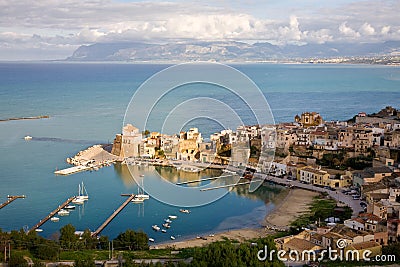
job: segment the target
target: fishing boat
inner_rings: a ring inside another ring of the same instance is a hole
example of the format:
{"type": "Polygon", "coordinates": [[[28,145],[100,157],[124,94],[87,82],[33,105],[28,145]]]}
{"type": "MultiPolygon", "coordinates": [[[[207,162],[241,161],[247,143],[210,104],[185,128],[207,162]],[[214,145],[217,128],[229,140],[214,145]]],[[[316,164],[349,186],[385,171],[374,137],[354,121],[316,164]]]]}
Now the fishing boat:
{"type": "Polygon", "coordinates": [[[69,215],[69,211],[62,209],[57,213],[59,216],[68,216],[69,215]]]}
{"type": "Polygon", "coordinates": [[[159,226],[155,225],[154,226],[153,224],[152,229],[156,231],[160,231],[161,228],[159,226]]]}
{"type": "Polygon", "coordinates": [[[172,219],[177,219],[177,216],[175,215],[169,215],[169,217],[168,215],[169,219],[174,220],[172,219]]]}
{"type": "Polygon", "coordinates": [[[182,213],[186,213],[189,214],[190,212],[190,210],[186,209],[180,209],[181,214],[182,213]]]}
{"type": "Polygon", "coordinates": [[[150,243],[151,242],[152,242],[156,241],[152,238],[149,238],[150,243]]]}
{"type": "Polygon", "coordinates": [[[175,237],[174,236],[170,236],[171,240],[175,240],[175,237]]]}
{"type": "Polygon", "coordinates": [[[57,222],[61,219],[57,217],[56,217],[52,217],[50,220],[53,222],[57,222]]]}

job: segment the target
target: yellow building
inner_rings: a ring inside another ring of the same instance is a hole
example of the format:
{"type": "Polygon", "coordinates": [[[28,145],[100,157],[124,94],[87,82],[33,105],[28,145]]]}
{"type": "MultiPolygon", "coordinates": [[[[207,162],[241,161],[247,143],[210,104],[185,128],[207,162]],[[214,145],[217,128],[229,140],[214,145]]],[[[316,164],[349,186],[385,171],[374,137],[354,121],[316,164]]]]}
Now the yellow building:
{"type": "Polygon", "coordinates": [[[331,175],[326,171],[316,168],[309,166],[305,166],[297,170],[297,179],[306,183],[315,185],[320,186],[328,186],[332,188],[337,188],[346,187],[352,184],[352,180],[348,176],[342,175],[338,177],[331,175]]]}
{"type": "Polygon", "coordinates": [[[302,126],[306,128],[309,127],[313,126],[317,126],[323,123],[324,122],[322,118],[319,113],[313,112],[305,112],[301,114],[301,116],[296,115],[295,118],[295,122],[302,124],[302,126]]]}

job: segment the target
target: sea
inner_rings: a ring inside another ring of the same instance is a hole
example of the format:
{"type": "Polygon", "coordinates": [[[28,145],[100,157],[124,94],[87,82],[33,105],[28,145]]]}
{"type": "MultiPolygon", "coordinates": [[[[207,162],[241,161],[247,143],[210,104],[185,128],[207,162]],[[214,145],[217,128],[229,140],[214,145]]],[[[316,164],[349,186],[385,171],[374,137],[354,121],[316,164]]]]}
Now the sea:
{"type": "MultiPolygon", "coordinates": [[[[144,88],[142,84],[157,76],[158,72],[168,69],[172,65],[160,64],[29,62],[0,63],[0,119],[46,115],[50,115],[49,119],[4,121],[0,122],[0,203],[5,202],[8,195],[26,195],[26,199],[18,199],[0,210],[0,228],[4,231],[29,229],[71,196],[78,194],[78,185],[83,181],[89,195],[89,200],[56,223],[49,221],[42,225],[40,236],[57,239],[61,227],[70,223],[78,230],[94,230],[126,200],[122,194],[137,192],[138,187],[125,165],[118,164],[102,168],[97,171],[83,172],[67,176],[54,176],[54,170],[69,167],[65,159],[94,144],[112,143],[116,133],[120,133],[124,123],[135,123],[135,118],[145,113],[133,98],[138,91],[147,96],[154,96],[162,84],[156,82],[144,88]],[[129,108],[134,111],[133,115],[125,116],[129,108]],[[26,135],[34,137],[29,141],[23,140],[26,135]]],[[[248,77],[260,91],[248,95],[258,102],[267,102],[265,113],[272,114],[274,122],[292,122],[295,115],[307,111],[319,112],[325,120],[348,120],[359,112],[374,113],[387,106],[400,107],[400,68],[393,66],[360,65],[288,64],[260,64],[231,64],[230,67],[248,77]]],[[[276,196],[285,189],[272,186],[261,187],[254,193],[248,193],[246,185],[233,189],[220,189],[224,195],[216,201],[190,208],[190,215],[178,212],[182,207],[171,205],[153,197],[141,204],[130,203],[100,234],[113,238],[128,229],[142,230],[158,242],[166,242],[172,234],[177,241],[196,236],[235,229],[260,227],[260,223],[276,204],[276,196]],[[150,227],[155,224],[161,225],[168,215],[177,215],[167,233],[155,232],[150,227]]],[[[206,111],[224,116],[227,107],[247,103],[212,85],[199,83],[171,92],[154,105],[158,111],[152,113],[153,124],[146,125],[150,131],[159,131],[169,114],[180,113],[185,120],[174,126],[178,131],[197,126],[205,140],[213,133],[231,126],[236,120],[226,116],[228,121],[205,115],[193,116],[188,119],[183,115],[206,111]],[[213,105],[219,103],[223,108],[215,110],[213,105]]],[[[162,169],[157,172],[168,172],[167,179],[195,179],[219,175],[218,171],[205,171],[195,174],[162,169]]],[[[239,107],[234,109],[244,125],[254,123],[250,115],[241,116],[239,107]]],[[[144,173],[144,180],[159,179],[145,168],[137,170],[144,173]]],[[[185,71],[171,74],[186,77],[185,71]]]]}

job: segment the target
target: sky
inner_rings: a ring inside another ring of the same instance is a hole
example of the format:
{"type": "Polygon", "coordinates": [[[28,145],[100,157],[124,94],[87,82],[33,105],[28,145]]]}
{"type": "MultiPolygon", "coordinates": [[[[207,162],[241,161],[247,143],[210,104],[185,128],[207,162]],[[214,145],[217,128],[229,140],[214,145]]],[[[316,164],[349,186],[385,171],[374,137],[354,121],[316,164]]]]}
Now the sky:
{"type": "Polygon", "coordinates": [[[129,42],[164,43],[200,41],[240,41],[249,43],[262,42],[269,42],[277,45],[337,42],[355,43],[366,42],[380,42],[392,40],[400,40],[400,0],[240,0],[228,1],[224,0],[186,1],[182,0],[160,1],[98,0],[66,0],[62,1],[52,0],[0,0],[0,60],[32,60],[63,59],[69,56],[81,45],[89,45],[94,43],[129,42]]]}

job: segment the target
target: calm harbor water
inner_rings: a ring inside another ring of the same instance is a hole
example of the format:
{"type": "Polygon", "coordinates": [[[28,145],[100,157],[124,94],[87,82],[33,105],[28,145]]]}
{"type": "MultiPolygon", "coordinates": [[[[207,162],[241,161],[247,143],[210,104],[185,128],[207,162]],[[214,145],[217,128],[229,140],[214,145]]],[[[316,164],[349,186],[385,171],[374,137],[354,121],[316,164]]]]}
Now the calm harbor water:
{"type": "MultiPolygon", "coordinates": [[[[50,119],[0,122],[0,202],[5,202],[7,195],[27,195],[27,199],[18,199],[0,211],[0,228],[7,231],[32,226],[70,196],[77,193],[79,182],[84,182],[91,199],[83,206],[72,212],[70,216],[61,218],[59,223],[48,222],[42,226],[42,236],[51,237],[65,224],[72,223],[79,230],[89,229],[94,230],[125,200],[121,193],[137,192],[137,188],[124,166],[117,165],[103,168],[98,171],[80,173],[69,176],[54,176],[54,169],[68,167],[64,159],[93,144],[110,142],[121,129],[124,113],[131,97],[140,84],[167,65],[135,64],[19,63],[0,63],[0,118],[42,115],[51,115],[50,119]],[[35,138],[28,142],[22,138],[29,134],[35,138]]],[[[306,111],[317,111],[327,120],[341,120],[351,118],[360,111],[372,113],[388,105],[400,107],[400,69],[396,67],[348,65],[304,65],[249,64],[232,66],[248,75],[259,86],[267,99],[277,122],[292,121],[294,115],[306,111]]],[[[179,209],[151,199],[142,205],[128,205],[102,233],[114,237],[128,228],[143,230],[158,241],[168,240],[170,233],[180,238],[204,233],[243,227],[257,227],[267,212],[273,208],[271,200],[278,190],[263,188],[251,196],[245,193],[246,186],[228,193],[225,197],[211,204],[191,209],[192,214],[179,214],[179,209]],[[152,232],[151,225],[160,224],[170,213],[179,215],[168,235],[152,232]]],[[[219,129],[217,125],[205,120],[193,121],[206,136],[219,129]]],[[[199,86],[186,89],[195,94],[199,92],[199,86]]],[[[156,179],[146,175],[146,179],[156,179]]],[[[211,173],[202,173],[205,177],[211,173]]]]}

